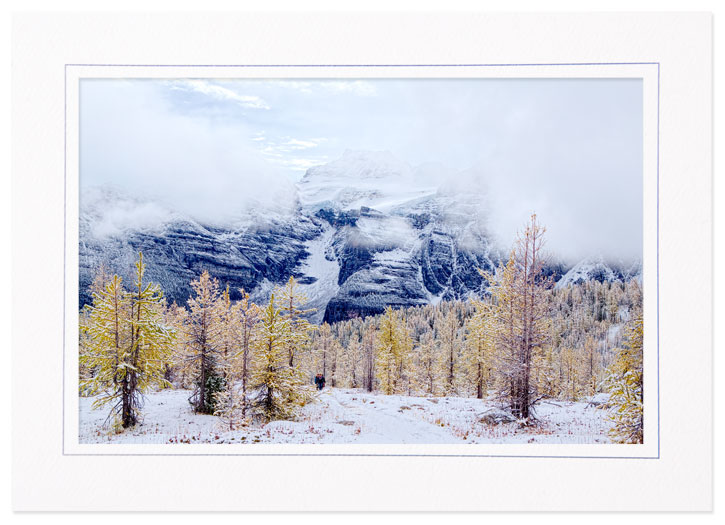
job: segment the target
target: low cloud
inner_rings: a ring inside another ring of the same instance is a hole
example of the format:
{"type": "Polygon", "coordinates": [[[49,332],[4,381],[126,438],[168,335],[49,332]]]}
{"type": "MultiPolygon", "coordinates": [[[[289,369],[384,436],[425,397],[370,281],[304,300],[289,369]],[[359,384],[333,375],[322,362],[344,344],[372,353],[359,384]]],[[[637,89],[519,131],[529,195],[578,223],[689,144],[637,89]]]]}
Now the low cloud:
{"type": "Polygon", "coordinates": [[[636,259],[642,257],[642,82],[636,79],[414,79],[352,80],[206,80],[162,81],[84,80],[81,84],[81,186],[116,183],[134,193],[141,193],[200,219],[223,220],[250,206],[276,206],[294,202],[294,184],[308,168],[339,158],[345,149],[391,151],[400,161],[416,167],[417,187],[438,187],[441,195],[479,196],[480,204],[451,202],[449,213],[471,232],[471,243],[484,229],[506,251],[534,211],[547,229],[549,251],[569,261],[599,254],[606,258],[636,259]]]}
{"type": "Polygon", "coordinates": [[[108,205],[91,225],[91,233],[95,238],[116,237],[121,237],[128,231],[156,231],[173,216],[170,212],[156,204],[148,202],[140,204],[125,202],[106,203],[108,205]]]}
{"type": "Polygon", "coordinates": [[[151,198],[205,222],[222,221],[237,215],[251,204],[277,206],[294,203],[294,188],[278,167],[266,160],[249,140],[254,133],[242,126],[213,122],[198,116],[185,115],[174,110],[158,85],[152,82],[133,82],[98,80],[84,80],[81,84],[81,158],[80,175],[82,187],[119,184],[128,191],[143,198],[151,198]]]}

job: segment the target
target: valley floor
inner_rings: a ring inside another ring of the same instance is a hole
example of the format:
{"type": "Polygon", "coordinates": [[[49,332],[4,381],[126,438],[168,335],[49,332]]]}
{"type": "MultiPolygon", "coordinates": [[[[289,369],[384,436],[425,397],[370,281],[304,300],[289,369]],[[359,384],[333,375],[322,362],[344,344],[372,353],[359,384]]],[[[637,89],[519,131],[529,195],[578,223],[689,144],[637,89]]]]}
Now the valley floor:
{"type": "Polygon", "coordinates": [[[317,400],[304,407],[297,421],[277,421],[261,426],[251,426],[231,432],[223,428],[220,419],[214,416],[194,414],[187,400],[191,392],[184,390],[164,390],[146,396],[142,423],[117,435],[103,427],[108,409],[91,409],[92,398],[80,398],[80,443],[156,444],[175,443],[235,443],[406,444],[515,443],[559,443],[576,444],[609,443],[607,413],[585,402],[546,401],[536,405],[538,425],[522,428],[516,423],[490,425],[480,422],[481,415],[495,405],[474,398],[389,396],[355,390],[326,388],[319,395],[317,400]]]}

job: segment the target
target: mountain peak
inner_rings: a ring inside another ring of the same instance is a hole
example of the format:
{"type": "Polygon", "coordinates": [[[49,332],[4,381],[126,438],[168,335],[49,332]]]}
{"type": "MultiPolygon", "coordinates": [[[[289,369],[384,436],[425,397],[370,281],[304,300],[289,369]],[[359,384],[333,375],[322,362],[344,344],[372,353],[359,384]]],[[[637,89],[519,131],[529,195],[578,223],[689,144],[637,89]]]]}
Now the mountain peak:
{"type": "Polygon", "coordinates": [[[557,282],[556,287],[561,288],[571,285],[590,280],[596,280],[600,282],[626,281],[632,278],[636,278],[641,275],[641,262],[627,263],[620,261],[616,261],[606,260],[601,254],[587,257],[581,260],[577,263],[557,282]]]}
{"type": "Polygon", "coordinates": [[[380,179],[408,177],[412,176],[412,168],[388,151],[348,150],[343,151],[342,156],[326,164],[308,169],[301,182],[322,177],[339,177],[356,180],[365,179],[380,179]]]}
{"type": "Polygon", "coordinates": [[[414,182],[414,172],[411,166],[400,160],[388,151],[374,151],[346,150],[340,158],[326,164],[310,168],[297,186],[300,204],[306,208],[323,208],[358,209],[363,206],[383,211],[412,199],[435,193],[435,188],[419,188],[414,182]]]}

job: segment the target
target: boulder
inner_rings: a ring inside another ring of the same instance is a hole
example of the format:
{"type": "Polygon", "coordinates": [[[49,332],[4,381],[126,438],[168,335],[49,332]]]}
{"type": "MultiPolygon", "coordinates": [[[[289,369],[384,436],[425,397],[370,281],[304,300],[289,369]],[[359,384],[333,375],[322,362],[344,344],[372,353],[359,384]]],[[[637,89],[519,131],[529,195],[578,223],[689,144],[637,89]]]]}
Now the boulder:
{"type": "Polygon", "coordinates": [[[509,413],[503,410],[497,409],[490,409],[479,416],[479,422],[489,425],[498,425],[506,423],[512,423],[517,420],[509,413]]]}

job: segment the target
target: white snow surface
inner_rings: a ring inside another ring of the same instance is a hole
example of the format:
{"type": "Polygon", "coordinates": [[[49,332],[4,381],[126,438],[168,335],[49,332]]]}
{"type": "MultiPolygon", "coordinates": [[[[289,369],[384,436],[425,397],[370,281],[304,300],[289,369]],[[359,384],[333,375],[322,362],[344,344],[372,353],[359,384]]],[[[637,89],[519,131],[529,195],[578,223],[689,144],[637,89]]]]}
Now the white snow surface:
{"type": "Polygon", "coordinates": [[[355,237],[350,237],[349,242],[355,244],[362,246],[375,247],[379,248],[384,247],[399,247],[412,251],[419,243],[418,235],[409,222],[404,218],[392,216],[385,216],[383,217],[362,217],[357,220],[355,233],[355,237]]]}
{"type": "Polygon", "coordinates": [[[573,285],[581,282],[588,281],[591,275],[596,271],[602,272],[607,281],[611,281],[618,280],[614,272],[600,256],[595,258],[588,258],[579,262],[570,269],[555,285],[556,288],[563,288],[569,285],[573,285]]]}
{"type": "Polygon", "coordinates": [[[376,252],[373,257],[376,262],[381,263],[386,263],[390,265],[408,263],[412,256],[411,252],[398,248],[388,251],[376,252]]]}
{"type": "Polygon", "coordinates": [[[345,210],[358,209],[363,206],[386,212],[394,207],[410,200],[433,194],[438,190],[434,187],[423,187],[415,183],[415,171],[407,164],[397,159],[389,152],[348,151],[339,159],[327,164],[309,169],[297,186],[299,202],[305,208],[320,208],[328,206],[345,210]]]}
{"type": "MultiPolygon", "coordinates": [[[[621,281],[620,277],[613,269],[610,263],[606,262],[600,254],[599,256],[586,258],[580,261],[576,264],[565,274],[560,278],[555,287],[559,289],[582,282],[587,281],[592,278],[595,274],[600,274],[604,277],[606,281],[621,281]]],[[[613,263],[617,268],[621,268],[625,280],[634,279],[642,280],[642,268],[641,261],[637,261],[626,263],[623,261],[617,261],[613,263]]]]}
{"type": "Polygon", "coordinates": [[[609,443],[607,412],[586,402],[542,402],[535,407],[539,425],[522,428],[517,422],[492,426],[479,422],[481,414],[496,407],[492,402],[472,398],[442,397],[390,396],[350,389],[327,388],[318,394],[317,399],[304,407],[296,421],[276,421],[262,425],[251,425],[238,430],[228,431],[217,416],[194,414],[188,402],[190,390],[165,390],[147,395],[142,423],[117,435],[104,426],[107,409],[91,409],[92,398],[80,398],[80,443],[150,444],[183,443],[220,443],[367,444],[445,444],[490,443],[586,444],[609,443]]]}
{"type": "Polygon", "coordinates": [[[307,296],[308,302],[304,307],[308,309],[315,309],[311,316],[311,320],[316,323],[321,323],[328,303],[337,293],[339,289],[338,280],[340,266],[333,249],[332,243],[335,232],[334,228],[328,227],[321,235],[306,243],[306,248],[310,255],[302,263],[300,270],[305,276],[316,279],[313,283],[300,285],[301,291],[307,296]]]}

